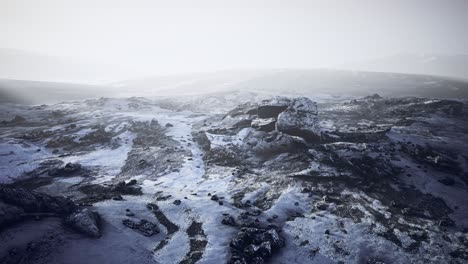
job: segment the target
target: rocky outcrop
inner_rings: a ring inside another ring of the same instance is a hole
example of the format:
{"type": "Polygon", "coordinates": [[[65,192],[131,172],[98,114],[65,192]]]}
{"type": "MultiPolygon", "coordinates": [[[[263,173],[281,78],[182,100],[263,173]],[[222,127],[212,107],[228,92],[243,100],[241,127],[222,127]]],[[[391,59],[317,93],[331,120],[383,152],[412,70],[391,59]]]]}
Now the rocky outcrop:
{"type": "Polygon", "coordinates": [[[291,135],[296,136],[302,137],[308,141],[313,141],[315,142],[320,141],[321,134],[317,114],[317,104],[309,99],[304,97],[293,99],[291,103],[285,111],[281,112],[278,116],[276,127],[278,131],[291,135]]]}
{"type": "Polygon", "coordinates": [[[71,214],[64,219],[65,224],[69,226],[79,232],[88,236],[96,238],[100,237],[101,235],[99,227],[100,218],[98,213],[85,208],[86,209],[79,210],[71,214]]]}
{"type": "Polygon", "coordinates": [[[0,189],[0,201],[22,208],[25,212],[30,213],[51,213],[59,215],[67,215],[77,210],[78,208],[76,204],[71,200],[67,198],[58,196],[50,196],[46,194],[19,188],[10,188],[4,187],[0,189]]]}
{"type": "Polygon", "coordinates": [[[121,195],[142,195],[141,187],[136,185],[136,181],[132,180],[127,183],[123,181],[110,185],[106,186],[97,184],[92,184],[83,186],[79,188],[81,192],[85,193],[87,196],[79,200],[79,204],[90,204],[101,201],[106,200],[112,199],[117,200],[122,200],[121,195]]]}
{"type": "Polygon", "coordinates": [[[86,145],[99,144],[97,143],[104,144],[108,143],[111,141],[112,137],[112,133],[106,131],[104,127],[99,127],[98,129],[87,134],[79,139],[80,143],[86,145]]]}
{"type": "Polygon", "coordinates": [[[201,132],[195,133],[193,135],[194,141],[196,141],[204,151],[208,152],[211,148],[211,143],[209,139],[204,131],[199,131],[201,132]]]}
{"type": "Polygon", "coordinates": [[[81,164],[77,163],[67,163],[64,167],[60,168],[53,168],[49,170],[48,174],[51,176],[69,176],[74,174],[80,171],[82,168],[81,164]]]}
{"type": "Polygon", "coordinates": [[[100,237],[99,224],[99,214],[88,209],[81,209],[71,200],[67,198],[58,196],[52,196],[37,192],[19,188],[12,188],[4,187],[0,189],[0,228],[4,225],[16,222],[27,216],[56,216],[64,218],[64,223],[79,232],[91,237],[100,237]]]}
{"type": "Polygon", "coordinates": [[[9,121],[4,120],[2,121],[1,122],[2,125],[14,126],[17,125],[22,124],[26,122],[26,119],[24,117],[17,115],[9,121]]]}
{"type": "Polygon", "coordinates": [[[232,226],[237,226],[236,220],[235,220],[233,216],[229,215],[225,215],[224,217],[223,215],[223,218],[221,222],[223,225],[232,226]]]}
{"type": "Polygon", "coordinates": [[[160,233],[160,231],[156,224],[153,223],[147,220],[143,219],[138,222],[134,221],[130,219],[124,219],[123,221],[122,219],[123,226],[124,225],[132,229],[137,230],[147,237],[160,233]]]}
{"type": "Polygon", "coordinates": [[[232,251],[231,255],[230,264],[253,263],[265,263],[276,251],[285,246],[285,240],[278,232],[275,228],[267,229],[262,228],[242,227],[236,237],[231,241],[230,246],[232,251]]]}
{"type": "Polygon", "coordinates": [[[235,109],[229,112],[227,116],[234,117],[248,114],[249,118],[245,118],[238,122],[242,124],[233,126],[234,129],[244,127],[249,122],[251,127],[257,130],[266,132],[277,131],[294,136],[301,137],[310,142],[317,142],[321,140],[321,129],[319,125],[319,121],[317,115],[317,104],[306,97],[300,97],[291,99],[284,97],[277,97],[273,99],[263,101],[255,105],[248,104],[239,106],[235,109]]]}
{"type": "Polygon", "coordinates": [[[279,114],[286,110],[288,108],[289,104],[288,100],[279,100],[277,101],[269,102],[263,105],[258,106],[257,110],[257,114],[258,118],[277,118],[279,114]]]}

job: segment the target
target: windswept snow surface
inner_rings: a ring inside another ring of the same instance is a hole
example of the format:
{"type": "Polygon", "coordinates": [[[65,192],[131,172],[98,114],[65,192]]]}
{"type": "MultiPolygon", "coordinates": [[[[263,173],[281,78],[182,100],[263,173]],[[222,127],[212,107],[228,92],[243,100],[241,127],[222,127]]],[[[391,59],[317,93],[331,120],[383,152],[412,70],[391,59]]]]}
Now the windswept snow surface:
{"type": "MultiPolygon", "coordinates": [[[[305,104],[301,107],[313,106],[311,123],[327,135],[323,141],[310,143],[299,136],[275,131],[259,131],[247,124],[234,127],[237,122],[255,118],[244,113],[240,116],[226,116],[227,111],[239,104],[248,102],[249,94],[240,94],[239,98],[228,95],[186,98],[154,98],[100,99],[39,106],[2,105],[0,133],[0,182],[7,188],[20,187],[55,195],[66,195],[80,205],[98,212],[101,217],[101,238],[93,239],[78,234],[53,217],[43,217],[36,223],[30,219],[0,230],[0,262],[17,264],[15,256],[35,257],[37,263],[156,263],[209,264],[228,263],[234,250],[230,244],[244,226],[270,228],[274,225],[286,242],[284,247],[275,250],[267,262],[280,264],[307,263],[464,263],[466,256],[468,198],[465,177],[467,171],[465,102],[430,100],[411,98],[386,100],[379,97],[347,100],[321,98],[316,116],[316,103],[305,104]],[[146,220],[156,225],[161,232],[148,236],[123,224],[123,219],[146,220]],[[141,193],[115,192],[126,185],[141,189],[141,193]],[[67,164],[81,164],[77,171],[66,171],[67,164]],[[222,224],[227,217],[232,217],[237,225],[222,224]],[[29,243],[39,246],[39,251],[28,251],[29,243]]],[[[269,97],[260,93],[252,104],[269,97]]],[[[295,115],[294,108],[288,114],[295,115]]]]}

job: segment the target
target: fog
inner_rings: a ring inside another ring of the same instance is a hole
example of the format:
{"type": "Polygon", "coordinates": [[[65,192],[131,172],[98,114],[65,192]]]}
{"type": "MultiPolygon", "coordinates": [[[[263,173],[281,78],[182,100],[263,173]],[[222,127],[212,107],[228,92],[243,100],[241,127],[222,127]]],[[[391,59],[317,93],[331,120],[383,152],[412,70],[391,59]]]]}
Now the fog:
{"type": "MultiPolygon", "coordinates": [[[[468,2],[461,0],[446,1],[422,0],[373,1],[369,0],[335,1],[302,0],[284,1],[206,1],[123,1],[119,0],[81,1],[46,0],[40,1],[0,0],[0,79],[88,84],[115,89],[130,84],[131,90],[124,88],[125,95],[144,95],[150,89],[176,92],[175,87],[202,79],[217,80],[215,86],[191,86],[191,92],[209,88],[217,89],[227,83],[239,82],[280,71],[298,71],[322,69],[336,69],[432,75],[460,79],[468,79],[468,39],[464,26],[468,24],[468,2]]],[[[9,82],[1,82],[2,90],[12,90],[9,82]]],[[[320,86],[321,79],[308,79],[313,86],[320,86]]],[[[31,90],[30,86],[21,82],[21,87],[26,91],[31,90]]],[[[355,85],[342,79],[340,83],[355,85]]],[[[384,77],[380,83],[388,82],[384,77]]],[[[285,86],[297,85],[293,82],[285,86]]]]}
{"type": "Polygon", "coordinates": [[[468,2],[462,0],[446,1],[372,1],[368,0],[336,1],[297,0],[291,1],[132,1],[99,0],[72,1],[54,0],[33,1],[15,0],[1,0],[0,5],[0,47],[17,49],[107,65],[128,70],[129,76],[140,75],[159,75],[180,73],[216,71],[229,69],[298,68],[331,67],[389,56],[404,52],[453,54],[468,53],[468,38],[464,27],[468,24],[468,2]]]}

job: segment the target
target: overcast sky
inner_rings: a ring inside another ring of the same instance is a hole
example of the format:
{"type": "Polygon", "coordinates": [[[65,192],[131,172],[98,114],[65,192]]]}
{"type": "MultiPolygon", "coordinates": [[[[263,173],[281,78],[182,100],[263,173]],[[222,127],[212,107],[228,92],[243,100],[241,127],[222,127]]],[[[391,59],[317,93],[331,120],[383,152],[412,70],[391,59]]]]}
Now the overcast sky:
{"type": "Polygon", "coordinates": [[[0,48],[13,48],[110,63],[153,73],[193,72],[245,68],[304,68],[329,66],[405,52],[456,53],[468,53],[468,0],[422,0],[418,1],[404,0],[377,1],[373,0],[322,1],[306,0],[263,1],[247,0],[180,1],[136,0],[127,1],[111,0],[29,0],[0,0],[0,48]]]}

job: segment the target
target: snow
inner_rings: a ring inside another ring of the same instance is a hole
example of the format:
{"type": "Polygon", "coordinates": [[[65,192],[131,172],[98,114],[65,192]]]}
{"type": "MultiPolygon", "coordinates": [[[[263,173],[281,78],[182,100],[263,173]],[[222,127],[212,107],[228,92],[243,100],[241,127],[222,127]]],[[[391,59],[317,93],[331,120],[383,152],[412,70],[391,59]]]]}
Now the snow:
{"type": "Polygon", "coordinates": [[[13,140],[5,142],[6,141],[0,142],[0,183],[9,183],[28,172],[29,172],[37,168],[39,164],[45,160],[50,154],[48,150],[35,145],[25,146],[13,140]],[[41,149],[41,152],[36,150],[41,149]]]}
{"type": "Polygon", "coordinates": [[[65,163],[71,162],[72,163],[79,163],[84,166],[89,167],[101,167],[101,173],[94,183],[100,183],[105,182],[110,180],[119,174],[122,166],[124,165],[128,154],[132,147],[135,136],[132,132],[127,131],[119,135],[122,140],[120,147],[114,149],[107,147],[102,147],[94,151],[81,155],[76,155],[64,157],[62,160],[65,163]]]}

